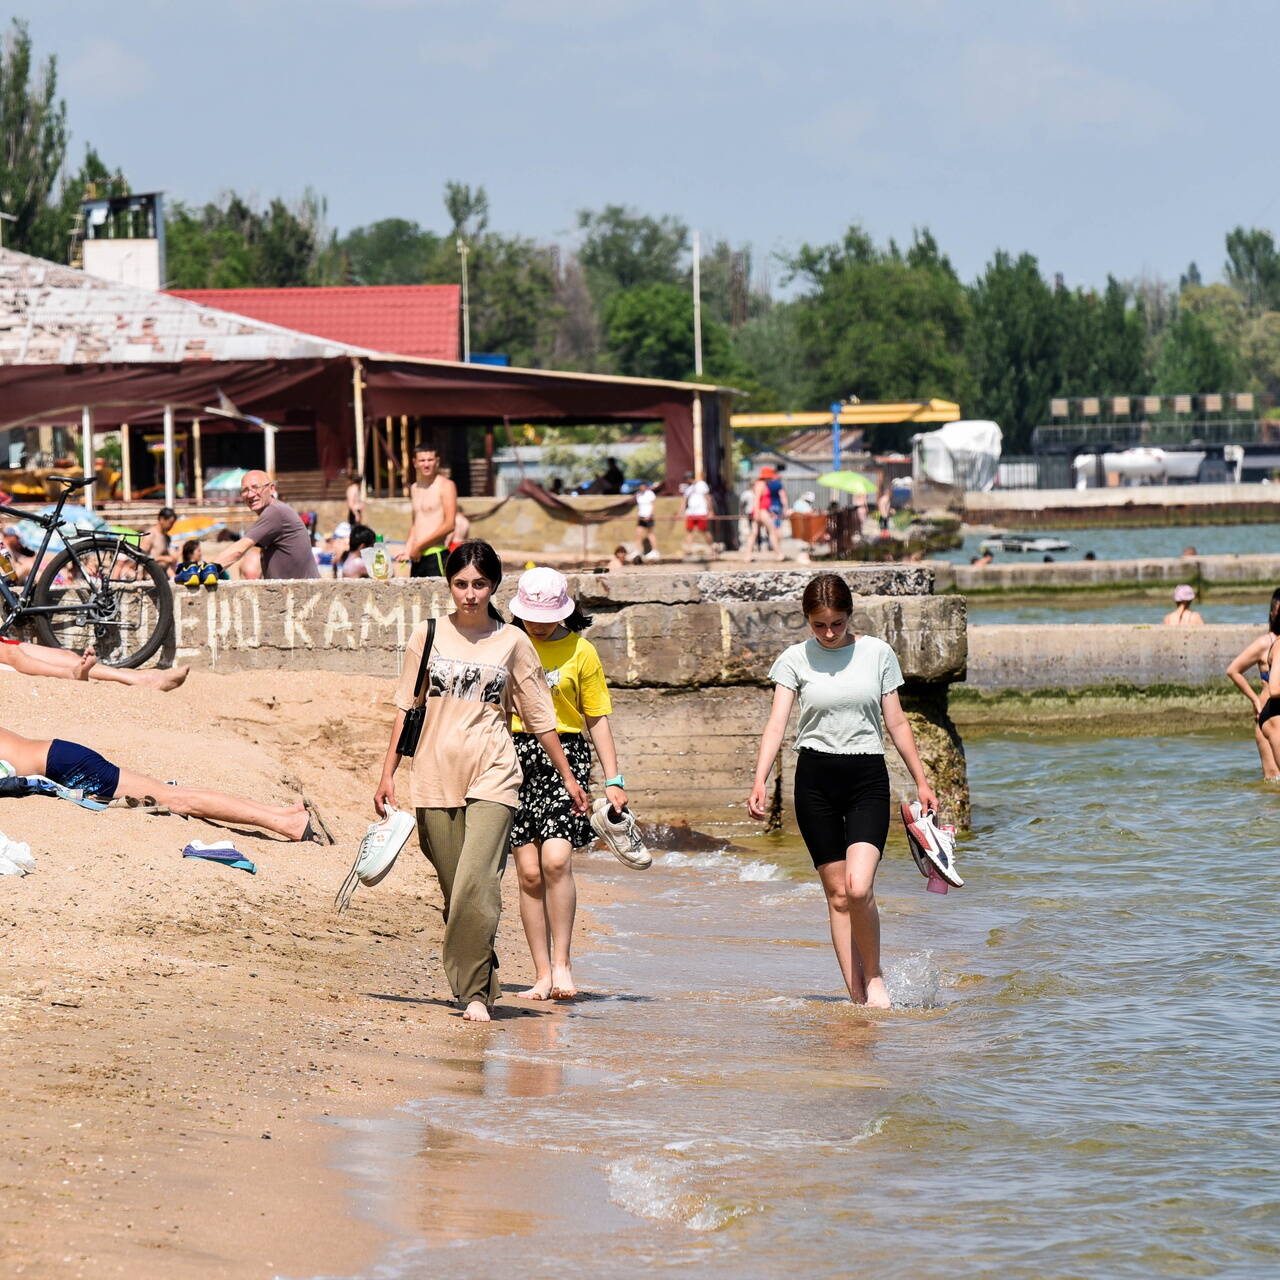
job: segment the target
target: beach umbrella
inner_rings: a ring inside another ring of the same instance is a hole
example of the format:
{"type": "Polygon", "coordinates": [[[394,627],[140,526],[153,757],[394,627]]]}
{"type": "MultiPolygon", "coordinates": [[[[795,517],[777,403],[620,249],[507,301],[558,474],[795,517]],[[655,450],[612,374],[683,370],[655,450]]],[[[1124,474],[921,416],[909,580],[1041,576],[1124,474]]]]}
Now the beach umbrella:
{"type": "MultiPolygon", "coordinates": [[[[50,536],[49,551],[60,551],[64,545],[63,532],[88,532],[105,528],[107,523],[103,517],[81,505],[69,504],[63,507],[59,528],[50,536]]],[[[10,527],[23,545],[33,551],[38,548],[44,535],[44,527],[29,519],[13,522],[10,527]]],[[[57,508],[51,504],[34,509],[42,515],[52,515],[57,508]]]]}
{"type": "Polygon", "coordinates": [[[871,496],[879,492],[877,483],[861,473],[842,470],[826,473],[818,477],[817,483],[831,489],[855,495],[871,496]]]}
{"type": "Polygon", "coordinates": [[[244,477],[248,474],[248,470],[243,468],[233,468],[220,471],[210,476],[204,483],[204,492],[229,490],[238,493],[244,477]]]}
{"type": "Polygon", "coordinates": [[[212,536],[226,527],[225,522],[210,522],[206,516],[188,516],[178,519],[170,531],[170,536],[174,538],[191,539],[201,539],[212,536]]]}

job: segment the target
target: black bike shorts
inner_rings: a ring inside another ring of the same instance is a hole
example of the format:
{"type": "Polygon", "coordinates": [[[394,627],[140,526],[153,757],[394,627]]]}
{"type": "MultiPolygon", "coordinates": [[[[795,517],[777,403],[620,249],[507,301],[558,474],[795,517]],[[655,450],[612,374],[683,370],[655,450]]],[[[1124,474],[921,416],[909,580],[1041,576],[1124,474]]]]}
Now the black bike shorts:
{"type": "Polygon", "coordinates": [[[846,755],[826,753],[804,748],[799,751],[794,784],[794,801],[799,829],[815,867],[844,859],[849,846],[856,843],[871,843],[883,853],[890,822],[890,793],[887,766],[883,755],[867,754],[846,755]]]}

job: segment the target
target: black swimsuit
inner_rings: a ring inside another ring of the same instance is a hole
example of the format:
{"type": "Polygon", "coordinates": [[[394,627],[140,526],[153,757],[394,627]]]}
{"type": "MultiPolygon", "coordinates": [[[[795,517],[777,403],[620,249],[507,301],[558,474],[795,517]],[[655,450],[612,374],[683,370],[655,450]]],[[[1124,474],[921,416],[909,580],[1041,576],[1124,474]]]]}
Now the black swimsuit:
{"type": "MultiPolygon", "coordinates": [[[[1280,699],[1270,695],[1258,715],[1257,724],[1259,728],[1268,720],[1280,714],[1280,699]]],[[[1264,682],[1264,686],[1269,683],[1272,651],[1274,650],[1276,642],[1273,641],[1272,648],[1268,655],[1267,667],[1264,671],[1262,663],[1258,664],[1259,673],[1264,682]]]]}

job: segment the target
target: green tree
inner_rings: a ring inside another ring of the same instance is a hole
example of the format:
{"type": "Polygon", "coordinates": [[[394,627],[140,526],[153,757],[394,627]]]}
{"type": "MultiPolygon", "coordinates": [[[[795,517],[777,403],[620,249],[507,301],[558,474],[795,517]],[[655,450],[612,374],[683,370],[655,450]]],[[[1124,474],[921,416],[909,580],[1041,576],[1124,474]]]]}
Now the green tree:
{"type": "Polygon", "coordinates": [[[917,232],[905,255],[892,240],[885,249],[877,248],[862,229],[852,225],[838,244],[815,247],[805,245],[788,260],[789,279],[799,281],[806,290],[796,304],[796,320],[803,351],[809,405],[821,404],[855,395],[864,400],[921,399],[939,396],[966,402],[973,384],[965,351],[971,306],[953,268],[928,231],[917,232]]]}
{"type": "MultiPolygon", "coordinates": [[[[611,297],[604,311],[605,340],[618,372],[631,376],[684,380],[694,376],[694,336],[692,300],[688,290],[679,284],[655,283],[620,290],[611,297]]],[[[741,369],[735,360],[725,327],[712,320],[705,320],[703,328],[703,380],[731,383],[741,369]]]]}
{"type": "Polygon", "coordinates": [[[998,422],[1005,434],[1007,451],[1015,453],[1028,450],[1031,430],[1045,419],[1050,397],[1059,392],[1060,309],[1033,256],[1024,252],[1016,258],[999,250],[969,291],[973,319],[968,336],[969,360],[975,384],[973,416],[998,422]]]}
{"type": "Polygon", "coordinates": [[[1227,259],[1225,266],[1226,281],[1244,297],[1251,310],[1280,309],[1280,257],[1271,232],[1262,229],[1237,227],[1226,236],[1227,259]]]}
{"type": "Polygon", "coordinates": [[[644,285],[678,283],[682,276],[681,265],[688,246],[688,229],[684,223],[673,217],[653,218],[621,205],[609,205],[599,211],[581,210],[578,215],[578,226],[583,235],[578,254],[597,302],[602,304],[615,292],[644,285]]]}
{"type": "Polygon", "coordinates": [[[775,411],[800,411],[814,407],[808,399],[808,379],[804,368],[805,348],[800,324],[799,305],[779,301],[731,332],[731,343],[736,364],[750,372],[758,388],[752,396],[750,405],[741,406],[742,411],[770,412],[775,411]]]}
{"type": "Polygon", "coordinates": [[[42,257],[65,260],[69,227],[63,228],[54,197],[67,149],[66,103],[57,98],[57,59],[51,55],[40,69],[33,68],[32,44],[26,24],[15,19],[5,38],[0,60],[0,210],[16,219],[5,226],[4,241],[8,246],[42,257]]]}
{"type": "Polygon", "coordinates": [[[1237,354],[1215,332],[1208,320],[1191,309],[1180,309],[1178,315],[1161,337],[1155,359],[1155,390],[1162,394],[1190,393],[1195,394],[1228,390],[1238,385],[1240,376],[1237,354]]]}
{"type": "Polygon", "coordinates": [[[387,218],[349,232],[337,242],[337,248],[346,256],[352,283],[367,285],[402,285],[423,283],[428,267],[440,245],[440,237],[420,227],[418,223],[400,218],[387,218]]]}
{"type": "Polygon", "coordinates": [[[473,189],[468,185],[450,181],[446,183],[444,199],[446,210],[451,221],[453,237],[469,241],[477,239],[488,229],[489,205],[487,194],[483,185],[473,189]]]}
{"type": "Polygon", "coordinates": [[[225,194],[221,203],[211,201],[198,210],[175,201],[166,222],[166,251],[169,287],[181,289],[303,286],[326,283],[335,277],[340,257],[331,233],[324,228],[324,201],[310,189],[292,207],[277,197],[263,214],[235,192],[225,194]]]}

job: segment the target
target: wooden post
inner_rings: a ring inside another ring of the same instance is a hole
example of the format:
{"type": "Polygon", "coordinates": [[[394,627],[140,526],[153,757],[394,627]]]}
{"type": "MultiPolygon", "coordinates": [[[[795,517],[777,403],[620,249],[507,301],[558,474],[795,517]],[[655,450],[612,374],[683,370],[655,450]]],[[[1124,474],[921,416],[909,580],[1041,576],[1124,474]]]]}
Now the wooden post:
{"type": "Polygon", "coordinates": [[[272,481],[276,481],[276,427],[264,423],[264,468],[272,481]]]}
{"type": "Polygon", "coordinates": [[[360,494],[362,498],[367,497],[367,487],[365,477],[366,455],[363,386],[363,368],[360,358],[352,358],[353,384],[353,406],[355,425],[356,468],[359,476],[360,494]]]}
{"type": "Polygon", "coordinates": [[[202,454],[201,419],[197,417],[192,420],[192,437],[195,497],[198,504],[203,502],[203,477],[202,454]]]}
{"type": "Polygon", "coordinates": [[[381,497],[382,479],[382,461],[381,457],[382,445],[378,420],[374,418],[371,423],[373,450],[373,491],[375,497],[381,497]]]}
{"type": "Polygon", "coordinates": [[[129,502],[133,501],[131,466],[130,427],[127,422],[121,424],[120,432],[121,436],[122,496],[124,501],[129,502]]]}
{"type": "Polygon", "coordinates": [[[409,449],[409,420],[407,415],[401,415],[400,420],[401,431],[402,497],[408,497],[412,477],[409,449]]]}

